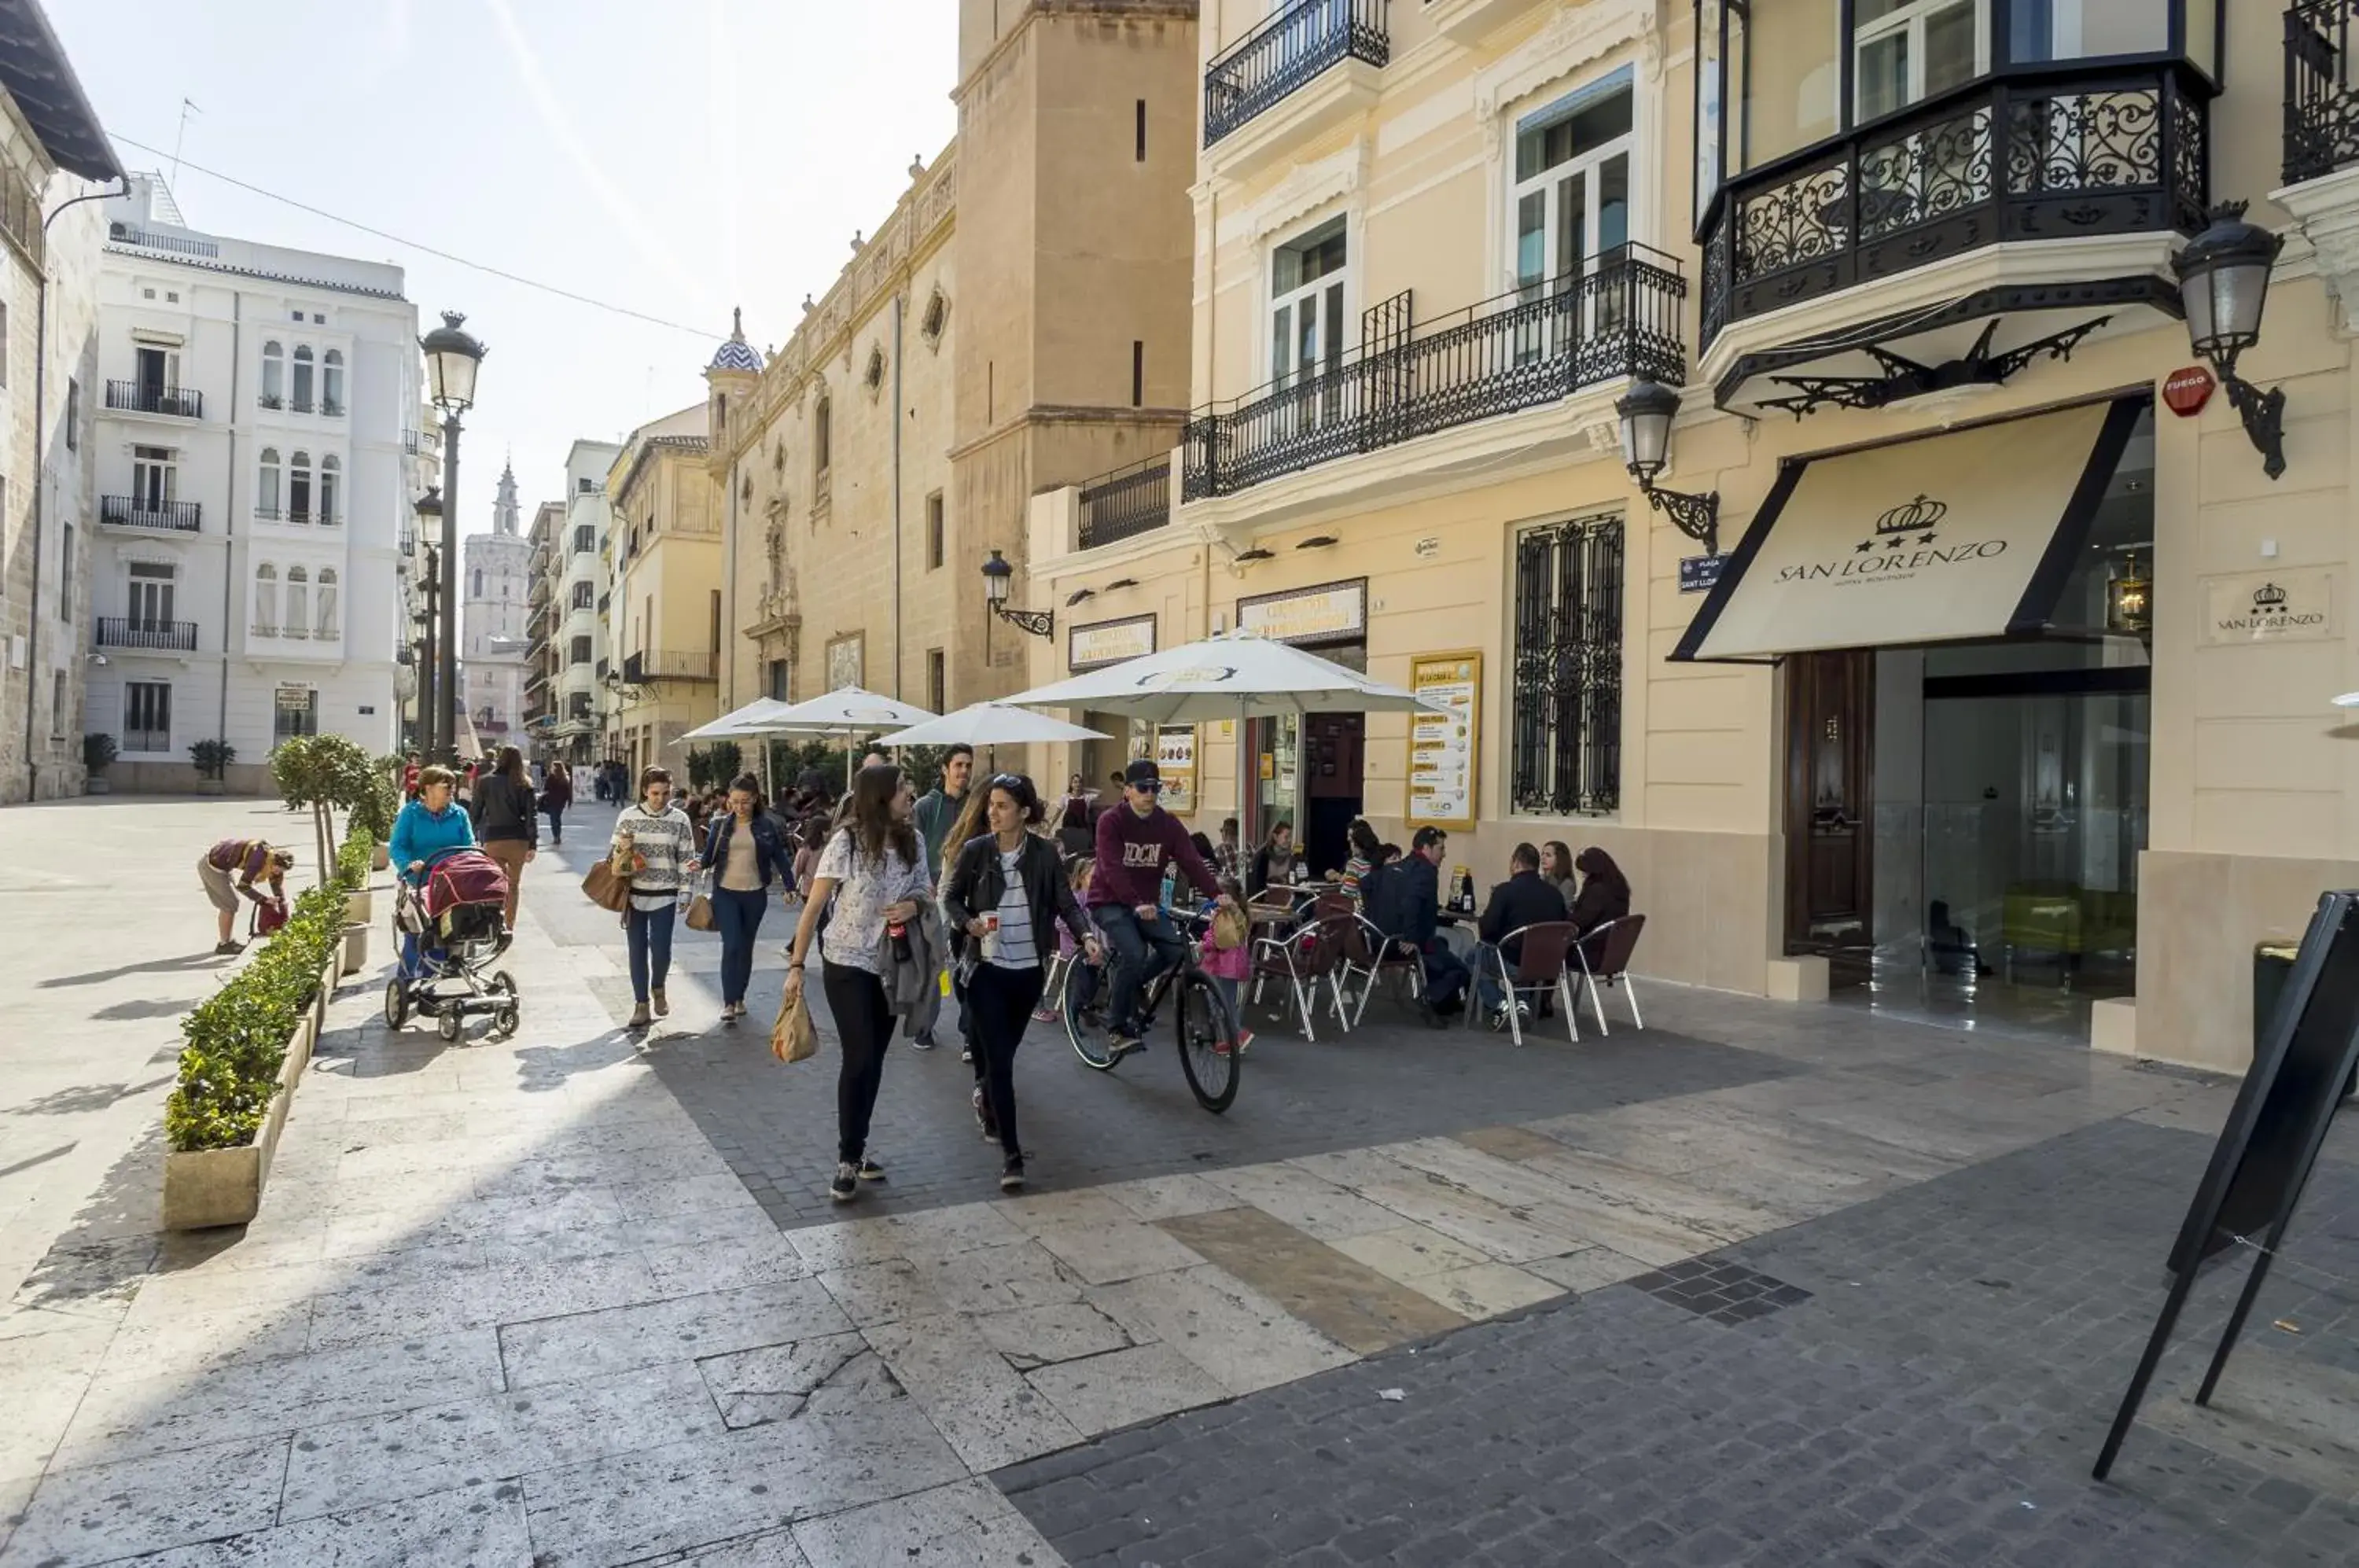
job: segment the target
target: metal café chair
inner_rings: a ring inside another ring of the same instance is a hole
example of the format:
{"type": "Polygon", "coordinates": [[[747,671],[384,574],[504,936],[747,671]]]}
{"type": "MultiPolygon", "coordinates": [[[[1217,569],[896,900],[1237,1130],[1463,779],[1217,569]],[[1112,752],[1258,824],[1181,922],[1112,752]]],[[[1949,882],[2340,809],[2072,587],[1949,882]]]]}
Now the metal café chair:
{"type": "MultiPolygon", "coordinates": [[[[1507,1001],[1508,1025],[1514,1045],[1523,1046],[1519,1004],[1527,996],[1554,996],[1564,1013],[1571,1043],[1579,1043],[1575,996],[1568,967],[1572,961],[1569,954],[1580,937],[1577,928],[1569,921],[1543,921],[1517,928],[1504,934],[1498,943],[1481,957],[1496,965],[1496,977],[1507,1001]],[[1515,943],[1519,953],[1511,969],[1504,949],[1515,943]]],[[[1479,1006],[1470,1006],[1467,1015],[1470,1028],[1482,1009],[1479,1006]]]]}
{"type": "Polygon", "coordinates": [[[1629,1004],[1633,1027],[1643,1031],[1644,1026],[1628,968],[1646,921],[1644,914],[1633,914],[1596,926],[1572,946],[1601,1033],[1610,1033],[1599,993],[1600,980],[1610,989],[1618,984],[1629,1004]],[[1593,962],[1588,948],[1593,942],[1600,948],[1597,958],[1593,962]]]}
{"type": "Polygon", "coordinates": [[[1307,1040],[1316,1041],[1313,1019],[1321,982],[1326,982],[1332,994],[1328,1005],[1341,1028],[1350,1029],[1337,973],[1343,962],[1343,932],[1353,917],[1340,917],[1310,923],[1274,935],[1258,935],[1254,938],[1250,971],[1253,983],[1250,1003],[1258,1005],[1267,983],[1280,983],[1307,1040]]]}
{"type": "Polygon", "coordinates": [[[1355,913],[1349,917],[1352,923],[1343,933],[1339,986],[1347,992],[1355,976],[1358,984],[1356,1003],[1347,1002],[1351,1007],[1350,1027],[1356,1028],[1364,1017],[1370,996],[1386,978],[1404,985],[1408,1002],[1424,1005],[1424,974],[1421,955],[1389,938],[1365,916],[1355,913]]]}

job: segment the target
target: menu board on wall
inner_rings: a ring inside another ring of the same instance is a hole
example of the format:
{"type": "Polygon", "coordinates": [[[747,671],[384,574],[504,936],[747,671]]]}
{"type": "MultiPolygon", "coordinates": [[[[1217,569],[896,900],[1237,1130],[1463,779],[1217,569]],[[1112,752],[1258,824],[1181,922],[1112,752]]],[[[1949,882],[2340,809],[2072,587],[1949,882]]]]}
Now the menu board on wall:
{"type": "Polygon", "coordinates": [[[1419,656],[1412,660],[1409,688],[1419,698],[1445,706],[1447,713],[1418,710],[1410,714],[1406,820],[1409,827],[1429,826],[1468,832],[1475,827],[1482,655],[1478,650],[1419,656]]]}
{"type": "Polygon", "coordinates": [[[1195,797],[1197,728],[1192,725],[1164,725],[1158,729],[1155,754],[1163,784],[1161,804],[1175,815],[1191,815],[1196,809],[1195,797]]]}

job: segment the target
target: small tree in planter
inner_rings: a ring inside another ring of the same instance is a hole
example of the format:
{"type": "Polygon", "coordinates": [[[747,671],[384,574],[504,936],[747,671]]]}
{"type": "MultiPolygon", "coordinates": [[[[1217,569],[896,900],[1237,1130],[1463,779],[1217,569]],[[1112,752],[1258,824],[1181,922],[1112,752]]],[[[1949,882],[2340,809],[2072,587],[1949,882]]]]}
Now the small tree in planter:
{"type": "Polygon", "coordinates": [[[90,733],[83,737],[82,753],[87,775],[85,788],[89,794],[104,794],[110,791],[109,782],[104,776],[105,770],[118,756],[118,746],[114,736],[103,733],[90,733]]]}
{"type": "Polygon", "coordinates": [[[222,739],[199,740],[189,747],[190,756],[201,781],[211,786],[208,793],[220,793],[227,767],[234,761],[236,754],[234,746],[222,739]]]}
{"type": "Polygon", "coordinates": [[[274,780],[289,807],[309,806],[312,811],[321,879],[324,883],[331,876],[330,849],[333,840],[333,811],[340,808],[350,813],[374,810],[373,794],[379,781],[366,750],[346,737],[335,735],[312,735],[288,738],[278,745],[270,757],[274,780]]]}

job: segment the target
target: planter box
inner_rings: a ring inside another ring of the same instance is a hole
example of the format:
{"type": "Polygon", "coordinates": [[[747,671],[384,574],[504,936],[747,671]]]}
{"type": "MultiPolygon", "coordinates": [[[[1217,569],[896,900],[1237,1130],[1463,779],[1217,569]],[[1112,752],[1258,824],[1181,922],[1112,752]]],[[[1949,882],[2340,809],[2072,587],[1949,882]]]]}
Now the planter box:
{"type": "Polygon", "coordinates": [[[373,870],[381,872],[389,869],[389,852],[387,846],[381,842],[373,846],[371,857],[371,866],[373,870]]]}
{"type": "Polygon", "coordinates": [[[111,787],[107,779],[95,776],[86,779],[84,786],[84,794],[95,796],[103,796],[111,793],[111,787]]]}
{"type": "Polygon", "coordinates": [[[343,922],[348,925],[369,923],[373,917],[373,898],[371,889],[364,888],[348,896],[343,922]]]}
{"type": "Polygon", "coordinates": [[[166,1230],[188,1230],[247,1224],[258,1214],[262,1192],[291,1106],[292,1094],[308,1066],[334,986],[338,965],[333,962],[321,972],[320,994],[293,1031],[278,1080],[279,1085],[252,1145],[232,1149],[166,1153],[161,1221],[166,1230]]]}
{"type": "Polygon", "coordinates": [[[195,792],[201,795],[220,796],[225,794],[225,785],[223,780],[217,779],[199,779],[194,785],[195,792]]]}
{"type": "Polygon", "coordinates": [[[342,934],[341,975],[349,976],[361,973],[367,965],[370,925],[364,921],[348,925],[342,934]]]}

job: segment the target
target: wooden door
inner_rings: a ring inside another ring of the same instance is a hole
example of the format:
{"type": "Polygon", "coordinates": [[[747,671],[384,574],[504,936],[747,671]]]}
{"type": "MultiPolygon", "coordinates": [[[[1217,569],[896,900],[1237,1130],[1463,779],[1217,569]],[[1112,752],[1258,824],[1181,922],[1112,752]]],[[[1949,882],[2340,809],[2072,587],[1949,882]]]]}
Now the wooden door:
{"type": "Polygon", "coordinates": [[[1873,733],[1875,656],[1871,650],[1797,655],[1788,659],[1787,826],[1787,952],[1866,956],[1871,947],[1873,897],[1873,733]]]}

